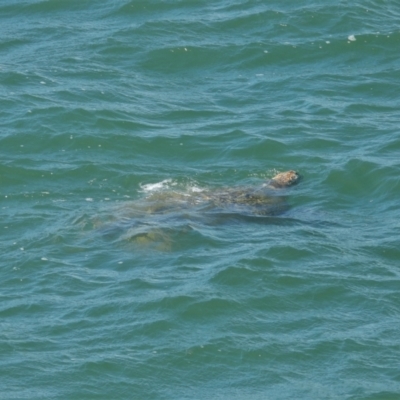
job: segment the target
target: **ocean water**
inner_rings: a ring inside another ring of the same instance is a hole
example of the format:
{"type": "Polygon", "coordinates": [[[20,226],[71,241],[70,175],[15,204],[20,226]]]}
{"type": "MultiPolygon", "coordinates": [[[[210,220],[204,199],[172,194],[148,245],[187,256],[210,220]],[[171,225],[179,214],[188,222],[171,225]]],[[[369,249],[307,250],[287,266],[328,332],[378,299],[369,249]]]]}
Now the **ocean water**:
{"type": "Polygon", "coordinates": [[[400,58],[400,2],[392,0],[357,0],[352,2],[229,0],[103,0],[0,0],[0,249],[0,399],[400,399],[400,58]],[[302,178],[298,185],[276,192],[287,206],[279,215],[259,215],[234,204],[210,209],[182,201],[207,192],[212,196],[232,187],[245,192],[289,168],[298,171],[302,178]]]}

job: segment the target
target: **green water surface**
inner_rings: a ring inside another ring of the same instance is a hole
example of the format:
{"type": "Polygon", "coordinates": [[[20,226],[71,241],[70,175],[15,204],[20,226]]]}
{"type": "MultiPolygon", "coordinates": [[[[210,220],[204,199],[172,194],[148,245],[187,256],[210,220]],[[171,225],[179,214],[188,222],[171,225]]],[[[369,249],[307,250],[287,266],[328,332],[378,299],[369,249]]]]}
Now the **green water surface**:
{"type": "Polygon", "coordinates": [[[329,3],[313,0],[296,2],[224,0],[215,1],[107,0],[102,2],[66,0],[0,1],[0,399],[400,399],[400,242],[400,178],[400,89],[399,32],[400,2],[377,0],[329,3]],[[239,208],[211,210],[198,207],[147,208],[148,196],[208,192],[234,187],[257,187],[280,171],[299,170],[302,182],[283,192],[289,209],[277,216],[252,215],[239,208]]]}

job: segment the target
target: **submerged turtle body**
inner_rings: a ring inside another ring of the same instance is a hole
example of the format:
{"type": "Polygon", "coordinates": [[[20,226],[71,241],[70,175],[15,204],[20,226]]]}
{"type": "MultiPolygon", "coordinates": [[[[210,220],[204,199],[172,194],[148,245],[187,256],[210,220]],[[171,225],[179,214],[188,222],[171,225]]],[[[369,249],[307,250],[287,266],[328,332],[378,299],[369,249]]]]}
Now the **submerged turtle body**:
{"type": "Polygon", "coordinates": [[[176,210],[197,207],[202,211],[221,211],[243,212],[254,215],[275,215],[280,213],[287,208],[285,198],[280,195],[279,190],[296,184],[299,180],[299,174],[292,170],[278,174],[269,181],[258,187],[237,187],[186,193],[172,191],[158,192],[152,194],[146,198],[149,213],[160,213],[176,210]]]}
{"type": "Polygon", "coordinates": [[[171,246],[173,236],[179,232],[187,231],[200,224],[216,224],[236,218],[242,218],[279,215],[289,208],[281,189],[294,185],[299,181],[299,174],[294,171],[287,171],[276,175],[272,179],[257,187],[238,187],[209,190],[176,191],[168,189],[154,192],[142,199],[128,203],[119,209],[118,216],[114,215],[116,222],[103,228],[103,234],[111,238],[131,242],[141,247],[151,247],[164,250],[171,246]]]}
{"type": "Polygon", "coordinates": [[[257,187],[241,187],[225,188],[210,190],[199,190],[187,192],[168,190],[159,191],[151,194],[140,202],[140,206],[136,201],[132,208],[132,213],[134,210],[137,217],[138,207],[147,214],[156,215],[165,214],[175,212],[179,214],[188,213],[200,215],[217,214],[254,215],[262,215],[264,216],[280,214],[289,208],[280,190],[293,185],[299,181],[299,174],[294,171],[287,171],[274,176],[272,179],[257,187]]]}

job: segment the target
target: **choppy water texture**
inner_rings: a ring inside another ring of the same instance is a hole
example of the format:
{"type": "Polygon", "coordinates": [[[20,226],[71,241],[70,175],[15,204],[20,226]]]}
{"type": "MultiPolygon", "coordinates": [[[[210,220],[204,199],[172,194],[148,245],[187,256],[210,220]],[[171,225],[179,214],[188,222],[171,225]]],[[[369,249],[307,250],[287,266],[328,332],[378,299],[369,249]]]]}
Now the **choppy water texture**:
{"type": "Polygon", "coordinates": [[[0,5],[0,207],[1,211],[0,326],[0,398],[15,399],[398,399],[400,395],[400,226],[399,197],[400,119],[399,2],[373,0],[329,3],[313,0],[295,2],[226,0],[215,1],[107,0],[101,2],[65,0],[1,0],[0,5]],[[260,215],[234,207],[211,215],[198,207],[181,207],[179,201],[192,193],[213,193],[228,187],[257,187],[281,170],[296,169],[303,175],[300,183],[284,192],[285,209],[278,215],[260,215]],[[175,200],[173,207],[156,206],[149,198],[165,201],[164,195],[175,200]]]}

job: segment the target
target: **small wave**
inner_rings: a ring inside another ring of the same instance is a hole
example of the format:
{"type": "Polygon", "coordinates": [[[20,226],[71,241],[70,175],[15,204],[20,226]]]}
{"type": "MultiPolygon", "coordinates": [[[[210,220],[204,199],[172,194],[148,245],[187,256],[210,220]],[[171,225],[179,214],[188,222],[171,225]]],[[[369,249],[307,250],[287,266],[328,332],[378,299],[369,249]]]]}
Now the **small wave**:
{"type": "Polygon", "coordinates": [[[174,185],[172,179],[166,179],[162,181],[157,183],[151,184],[143,184],[145,185],[140,184],[141,191],[146,193],[155,191],[159,191],[163,189],[167,188],[173,185],[174,185]]]}
{"type": "Polygon", "coordinates": [[[172,187],[174,187],[174,190],[178,190],[183,195],[190,195],[190,193],[199,193],[204,191],[205,189],[200,187],[193,183],[184,184],[180,184],[176,181],[170,178],[169,178],[162,181],[155,183],[144,184],[140,184],[140,192],[146,193],[157,192],[170,189],[172,187]]]}
{"type": "Polygon", "coordinates": [[[205,190],[196,186],[194,186],[189,189],[193,192],[199,193],[204,191],[205,190]]]}

